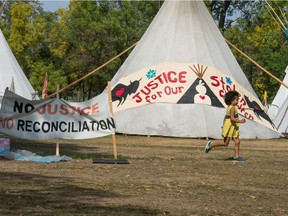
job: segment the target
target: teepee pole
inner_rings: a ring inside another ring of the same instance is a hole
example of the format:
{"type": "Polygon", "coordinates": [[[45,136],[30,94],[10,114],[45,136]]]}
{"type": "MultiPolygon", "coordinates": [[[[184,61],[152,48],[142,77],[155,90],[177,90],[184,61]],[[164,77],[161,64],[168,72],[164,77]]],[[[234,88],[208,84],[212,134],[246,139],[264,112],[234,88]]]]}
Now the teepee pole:
{"type": "Polygon", "coordinates": [[[288,85],[286,84],[281,80],[268,71],[260,65],[247,55],[243,52],[230,42],[226,39],[224,38],[229,45],[231,46],[243,55],[254,64],[260,69],[266,73],[274,79],[280,83],[285,87],[288,89],[288,85]]]}
{"type": "Polygon", "coordinates": [[[52,94],[46,97],[49,98],[50,98],[64,91],[73,86],[79,82],[87,78],[95,73],[99,70],[103,68],[119,57],[127,52],[131,49],[136,46],[137,42],[136,43],[132,45],[122,52],[111,59],[94,70],[87,74],[81,78],[73,82],[67,86],[52,94]]]}
{"type": "Polygon", "coordinates": [[[277,14],[273,8],[267,1],[268,0],[265,0],[266,3],[273,12],[280,24],[281,26],[282,24],[282,28],[283,26],[285,30],[286,28],[284,24],[277,14]]]}
{"type": "MultiPolygon", "coordinates": [[[[108,99],[110,111],[112,115],[112,117],[114,117],[113,114],[112,97],[111,92],[111,84],[109,80],[108,83],[107,87],[108,91],[108,99]]],[[[116,139],[115,134],[112,134],[112,138],[113,150],[114,158],[116,161],[117,157],[117,150],[116,139]]]]}
{"type": "Polygon", "coordinates": [[[269,9],[268,11],[270,15],[271,15],[273,19],[280,27],[280,28],[284,33],[284,35],[286,30],[285,26],[283,27],[277,20],[273,15],[269,9]]]}

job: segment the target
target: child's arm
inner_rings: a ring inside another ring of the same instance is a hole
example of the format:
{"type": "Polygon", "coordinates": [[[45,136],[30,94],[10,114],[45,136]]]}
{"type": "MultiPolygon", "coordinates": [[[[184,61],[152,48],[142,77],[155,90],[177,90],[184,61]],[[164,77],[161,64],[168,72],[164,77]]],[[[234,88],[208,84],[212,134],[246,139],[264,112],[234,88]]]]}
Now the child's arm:
{"type": "Polygon", "coordinates": [[[244,123],[247,121],[245,119],[241,119],[241,120],[235,118],[235,107],[232,107],[230,111],[230,118],[232,122],[239,123],[244,123]]]}
{"type": "Polygon", "coordinates": [[[223,128],[226,118],[226,116],[225,114],[221,128],[223,128]]]}
{"type": "Polygon", "coordinates": [[[223,120],[223,124],[221,125],[224,125],[226,119],[226,115],[225,115],[223,120]]]}

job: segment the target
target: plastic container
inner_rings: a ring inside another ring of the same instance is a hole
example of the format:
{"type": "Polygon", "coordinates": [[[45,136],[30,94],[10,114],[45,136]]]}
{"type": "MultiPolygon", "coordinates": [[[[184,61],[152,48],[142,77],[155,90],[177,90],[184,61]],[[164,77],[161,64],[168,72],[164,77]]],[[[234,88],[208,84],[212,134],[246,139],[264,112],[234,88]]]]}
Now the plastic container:
{"type": "Polygon", "coordinates": [[[0,138],[0,154],[3,154],[5,152],[10,152],[10,139],[8,138],[0,138]]]}

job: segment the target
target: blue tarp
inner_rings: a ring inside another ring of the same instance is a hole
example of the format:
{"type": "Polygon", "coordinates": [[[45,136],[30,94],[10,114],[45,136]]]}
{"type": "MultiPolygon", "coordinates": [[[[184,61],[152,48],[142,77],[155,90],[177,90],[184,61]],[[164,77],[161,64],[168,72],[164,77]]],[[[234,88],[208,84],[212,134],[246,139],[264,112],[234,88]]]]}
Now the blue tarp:
{"type": "Polygon", "coordinates": [[[50,163],[54,162],[67,161],[72,160],[72,158],[65,156],[59,156],[55,155],[49,156],[40,156],[35,153],[25,150],[18,150],[14,152],[6,151],[4,151],[0,152],[0,156],[8,159],[22,161],[28,161],[37,162],[50,163]]]}

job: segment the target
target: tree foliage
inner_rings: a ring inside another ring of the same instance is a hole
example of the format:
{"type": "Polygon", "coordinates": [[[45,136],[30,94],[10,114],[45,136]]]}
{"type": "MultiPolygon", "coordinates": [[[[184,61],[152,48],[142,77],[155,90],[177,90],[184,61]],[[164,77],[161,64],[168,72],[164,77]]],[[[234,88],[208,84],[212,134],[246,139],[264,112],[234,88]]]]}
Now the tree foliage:
{"type": "MultiPolygon", "coordinates": [[[[58,19],[53,28],[50,34],[51,43],[49,47],[54,56],[61,59],[61,67],[64,71],[69,83],[73,82],[82,77],[87,73],[92,71],[112,58],[132,44],[139,40],[139,39],[153,18],[157,11],[155,5],[153,8],[153,2],[146,2],[146,10],[142,10],[143,6],[143,2],[101,1],[71,1],[68,10],[57,10],[58,19]],[[151,5],[149,8],[147,5],[151,5]]],[[[78,100],[83,100],[99,94],[107,86],[107,81],[111,79],[124,60],[124,58],[119,58],[90,78],[80,82],[76,87],[78,100]]]]}
{"type": "MultiPolygon", "coordinates": [[[[61,88],[75,81],[97,68],[139,40],[162,5],[163,1],[123,1],[95,0],[83,1],[71,0],[68,8],[63,8],[53,12],[43,11],[41,3],[37,1],[14,1],[0,0],[1,17],[0,22],[0,27],[8,41],[11,48],[23,70],[36,90],[41,94],[45,72],[49,75],[48,93],[55,93],[58,84],[61,88]]],[[[265,68],[281,79],[284,77],[284,70],[287,65],[288,53],[288,47],[283,30],[264,1],[205,1],[207,6],[224,36],[240,49],[265,68]]],[[[92,76],[82,81],[65,92],[60,96],[67,99],[80,100],[88,99],[101,93],[128,55],[127,53],[100,70],[92,76]]],[[[231,48],[244,72],[260,98],[264,90],[268,91],[268,95],[272,100],[279,87],[279,83],[272,79],[239,53],[231,48]]],[[[286,1],[272,1],[271,6],[284,22],[288,16],[285,10],[288,6],[286,1]]]]}
{"type": "MultiPolygon", "coordinates": [[[[287,65],[288,53],[288,44],[285,38],[285,34],[281,30],[279,23],[274,20],[269,11],[265,2],[249,2],[249,8],[246,4],[241,11],[244,15],[238,18],[235,24],[225,29],[224,36],[264,68],[280,79],[283,79],[285,73],[284,70],[287,65]]],[[[233,50],[235,55],[247,77],[260,98],[261,98],[265,90],[268,92],[268,96],[270,101],[273,99],[279,88],[280,84],[240,54],[233,50]]],[[[282,10],[285,5],[286,4],[282,4],[282,10]]],[[[280,15],[280,9],[278,8],[280,15]]]]}

